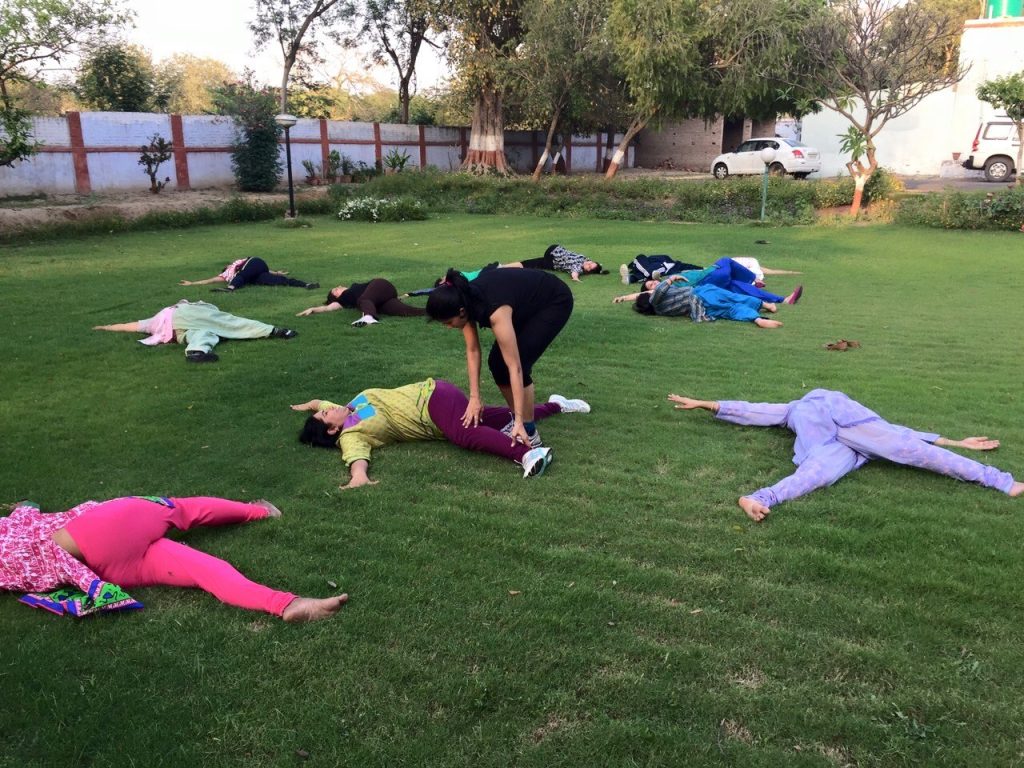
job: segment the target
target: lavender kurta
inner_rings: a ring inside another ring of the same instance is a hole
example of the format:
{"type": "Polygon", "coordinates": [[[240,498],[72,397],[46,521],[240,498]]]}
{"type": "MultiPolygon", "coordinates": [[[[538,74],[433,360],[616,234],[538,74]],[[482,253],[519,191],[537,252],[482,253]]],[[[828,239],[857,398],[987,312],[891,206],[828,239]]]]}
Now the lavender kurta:
{"type": "Polygon", "coordinates": [[[746,495],[768,508],[829,485],[872,459],[881,458],[900,464],[917,467],[1009,493],[1014,480],[1010,474],[972,460],[932,444],[939,438],[938,434],[920,432],[886,422],[874,412],[840,392],[816,388],[800,399],[786,404],[754,403],[739,401],[720,401],[717,418],[737,424],[755,426],[785,426],[796,434],[793,460],[799,469],[776,484],[746,495]]]}

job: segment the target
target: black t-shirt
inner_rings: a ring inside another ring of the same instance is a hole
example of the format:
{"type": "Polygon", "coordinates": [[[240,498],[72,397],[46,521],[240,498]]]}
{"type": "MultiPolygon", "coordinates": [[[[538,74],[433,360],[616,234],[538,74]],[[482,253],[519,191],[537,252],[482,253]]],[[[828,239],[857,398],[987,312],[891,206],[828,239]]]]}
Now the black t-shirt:
{"type": "Polygon", "coordinates": [[[355,308],[357,302],[368,285],[368,283],[355,283],[347,288],[338,298],[338,302],[342,307],[349,308],[355,308]]]}
{"type": "Polygon", "coordinates": [[[483,317],[471,317],[482,327],[491,328],[490,315],[500,307],[507,305],[511,307],[513,324],[518,324],[556,303],[572,300],[571,290],[557,277],[544,271],[526,269],[505,268],[484,271],[471,283],[484,297],[483,317]]]}

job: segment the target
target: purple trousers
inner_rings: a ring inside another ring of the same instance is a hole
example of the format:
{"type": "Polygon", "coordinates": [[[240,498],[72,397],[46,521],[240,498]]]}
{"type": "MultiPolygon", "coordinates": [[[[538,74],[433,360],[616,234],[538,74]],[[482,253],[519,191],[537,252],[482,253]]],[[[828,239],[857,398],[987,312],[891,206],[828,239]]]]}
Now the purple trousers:
{"type": "Polygon", "coordinates": [[[933,433],[923,433],[888,422],[842,393],[819,389],[810,392],[799,400],[785,404],[751,403],[740,401],[720,401],[717,418],[737,424],[759,426],[786,426],[796,434],[795,459],[797,471],[775,484],[746,495],[769,508],[834,483],[847,474],[873,459],[886,459],[895,463],[922,468],[967,482],[972,482],[1008,493],[1014,481],[1010,474],[932,444],[940,436],[933,433]]]}
{"type": "MultiPolygon", "coordinates": [[[[466,428],[462,424],[462,418],[469,401],[467,395],[455,385],[447,381],[438,379],[428,404],[428,414],[447,440],[460,447],[470,450],[489,453],[520,462],[530,447],[519,443],[513,444],[510,438],[500,431],[512,418],[510,409],[506,407],[485,406],[480,426],[466,428]]],[[[561,412],[561,407],[554,402],[535,405],[534,419],[538,421],[551,415],[561,412]]]]}

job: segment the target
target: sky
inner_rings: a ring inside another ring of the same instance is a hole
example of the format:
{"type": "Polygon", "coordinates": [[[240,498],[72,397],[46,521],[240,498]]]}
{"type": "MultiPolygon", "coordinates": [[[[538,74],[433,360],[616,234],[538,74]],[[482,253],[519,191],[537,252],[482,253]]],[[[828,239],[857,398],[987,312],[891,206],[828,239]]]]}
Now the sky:
{"type": "MultiPolygon", "coordinates": [[[[258,80],[274,85],[279,83],[282,70],[282,56],[276,43],[269,45],[260,53],[254,53],[248,24],[254,15],[253,0],[126,0],[123,4],[136,13],[135,28],[122,30],[125,40],[149,50],[155,63],[177,53],[220,60],[239,73],[247,66],[255,71],[258,80]]],[[[371,69],[355,51],[327,49],[325,53],[326,65],[317,78],[325,81],[342,67],[350,71],[363,71],[371,69]]],[[[429,46],[424,46],[417,68],[420,89],[436,85],[445,74],[444,66],[433,53],[429,46]]],[[[395,87],[396,77],[393,68],[376,68],[372,73],[380,82],[395,87]]]]}

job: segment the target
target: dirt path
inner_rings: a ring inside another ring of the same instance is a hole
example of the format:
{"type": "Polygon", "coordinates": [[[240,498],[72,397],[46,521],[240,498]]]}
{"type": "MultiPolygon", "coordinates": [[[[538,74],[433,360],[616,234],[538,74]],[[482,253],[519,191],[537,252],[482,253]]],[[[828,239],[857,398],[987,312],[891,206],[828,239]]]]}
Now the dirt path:
{"type": "MultiPolygon", "coordinates": [[[[240,194],[228,188],[190,191],[166,191],[156,195],[146,192],[98,194],[85,196],[73,195],[51,196],[34,200],[0,200],[0,233],[43,228],[54,223],[116,217],[132,220],[154,211],[184,211],[221,205],[240,194]]],[[[244,199],[256,202],[288,204],[287,193],[247,193],[239,195],[244,199]]],[[[327,188],[303,189],[300,196],[306,197],[326,194],[327,188]]]]}

